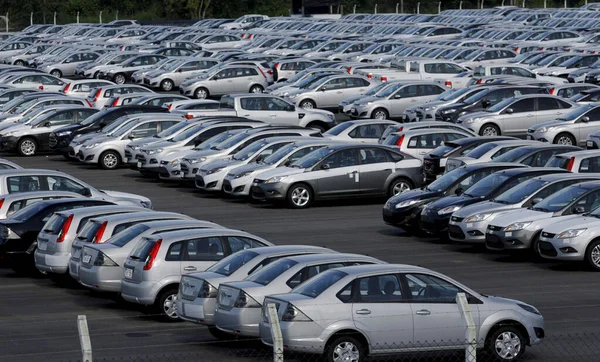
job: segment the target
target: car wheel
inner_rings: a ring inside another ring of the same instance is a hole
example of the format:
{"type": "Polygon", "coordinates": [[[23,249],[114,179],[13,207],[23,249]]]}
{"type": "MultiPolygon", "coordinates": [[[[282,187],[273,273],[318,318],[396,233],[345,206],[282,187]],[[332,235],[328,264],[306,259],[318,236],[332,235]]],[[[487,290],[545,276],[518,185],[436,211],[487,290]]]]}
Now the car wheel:
{"type": "Polygon", "coordinates": [[[166,79],[162,81],[160,85],[161,89],[166,92],[170,91],[173,89],[174,85],[173,81],[169,80],[170,79],[166,79]]]}
{"type": "Polygon", "coordinates": [[[62,76],[62,72],[60,70],[56,69],[50,72],[50,74],[58,78],[61,78],[62,76]]]}
{"type": "Polygon", "coordinates": [[[250,93],[263,93],[264,89],[261,85],[255,85],[250,88],[250,93]]]}
{"type": "Polygon", "coordinates": [[[99,79],[99,71],[96,71],[93,76],[94,79],[99,79]]]}
{"type": "Polygon", "coordinates": [[[15,61],[14,65],[21,66],[25,66],[25,62],[22,60],[18,60],[16,61],[15,61]]]}
{"type": "Polygon", "coordinates": [[[567,145],[575,145],[576,141],[575,141],[574,137],[567,133],[561,133],[555,137],[553,144],[567,145]]]}
{"type": "Polygon", "coordinates": [[[349,336],[338,338],[328,345],[325,352],[326,362],[361,362],[365,360],[365,346],[355,338],[349,336]]]}
{"type": "Polygon", "coordinates": [[[513,326],[502,326],[493,332],[488,342],[488,347],[493,356],[496,361],[508,362],[509,361],[516,361],[524,354],[526,347],[526,342],[521,332],[513,326]]]}
{"type": "Polygon", "coordinates": [[[209,326],[208,329],[209,333],[215,338],[219,340],[231,340],[236,338],[236,336],[225,332],[220,330],[214,326],[209,326]]]}
{"type": "Polygon", "coordinates": [[[194,94],[196,99],[205,99],[209,97],[209,93],[207,89],[202,87],[196,90],[194,94]]]}
{"type": "Polygon", "coordinates": [[[288,205],[293,208],[300,209],[304,208],[308,208],[312,202],[313,196],[312,190],[305,184],[296,184],[289,189],[287,196],[288,205]]]}
{"type": "Polygon", "coordinates": [[[177,315],[177,307],[176,303],[178,292],[178,288],[168,288],[160,294],[156,304],[158,311],[166,320],[171,321],[178,321],[179,319],[177,315]]]}
{"type": "Polygon", "coordinates": [[[104,169],[110,170],[113,169],[117,168],[121,162],[120,156],[117,152],[111,151],[105,151],[100,155],[99,162],[100,166],[104,169]]]}
{"type": "Polygon", "coordinates": [[[500,131],[498,127],[492,124],[485,124],[480,130],[479,134],[481,135],[479,136],[496,136],[500,135],[500,131]]]}
{"type": "Polygon", "coordinates": [[[304,100],[300,102],[299,106],[304,109],[312,109],[316,108],[316,105],[314,101],[310,100],[304,100]]]}
{"type": "Polygon", "coordinates": [[[124,75],[122,74],[116,74],[113,79],[114,83],[118,84],[120,85],[125,83],[126,81],[126,79],[124,75]]]}
{"type": "Polygon", "coordinates": [[[600,271],[600,240],[596,240],[596,241],[591,242],[586,251],[585,255],[585,259],[588,264],[592,269],[596,271],[600,271]]]}
{"type": "Polygon", "coordinates": [[[22,156],[32,156],[36,153],[37,149],[37,144],[35,140],[31,138],[24,138],[18,141],[17,148],[18,153],[22,156]]]}
{"type": "Polygon", "coordinates": [[[412,182],[407,179],[403,178],[399,178],[395,180],[391,183],[391,184],[388,191],[388,196],[390,197],[395,196],[410,190],[413,188],[412,182]]]}
{"type": "Polygon", "coordinates": [[[378,108],[372,112],[372,118],[375,119],[381,120],[385,120],[389,118],[389,114],[388,114],[387,110],[386,110],[382,108],[378,108]]]}
{"type": "Polygon", "coordinates": [[[539,240],[541,233],[541,231],[536,234],[533,237],[531,241],[530,249],[532,257],[537,260],[541,260],[542,259],[540,254],[539,247],[539,240]]]}

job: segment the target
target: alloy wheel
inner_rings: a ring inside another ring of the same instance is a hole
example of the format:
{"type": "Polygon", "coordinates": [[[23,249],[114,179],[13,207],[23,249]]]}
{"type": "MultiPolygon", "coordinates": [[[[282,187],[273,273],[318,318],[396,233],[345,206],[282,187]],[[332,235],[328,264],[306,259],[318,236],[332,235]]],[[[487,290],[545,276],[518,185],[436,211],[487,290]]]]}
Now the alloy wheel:
{"type": "Polygon", "coordinates": [[[600,269],[600,244],[599,244],[594,247],[593,248],[591,252],[591,260],[594,265],[598,268],[600,269]]]}
{"type": "Polygon", "coordinates": [[[310,197],[309,190],[304,187],[298,187],[293,190],[291,195],[291,199],[294,205],[298,207],[302,207],[306,206],[309,202],[310,201],[310,197]]]}
{"type": "Polygon", "coordinates": [[[360,354],[359,350],[357,346],[350,342],[342,342],[336,346],[333,350],[333,354],[332,358],[334,362],[358,362],[360,359],[360,354]]]}
{"type": "Polygon", "coordinates": [[[411,188],[409,184],[403,181],[399,181],[401,182],[395,183],[393,188],[392,191],[394,196],[405,192],[410,190],[411,188]]]}
{"type": "Polygon", "coordinates": [[[519,337],[514,333],[510,331],[506,331],[498,335],[495,342],[495,350],[499,357],[505,360],[511,360],[516,358],[519,354],[521,350],[521,341],[519,337]]]}
{"type": "Polygon", "coordinates": [[[106,168],[113,168],[117,166],[118,162],[118,160],[116,156],[112,153],[107,153],[103,158],[103,163],[106,168]]]}
{"type": "Polygon", "coordinates": [[[21,142],[20,149],[23,155],[29,156],[34,154],[36,149],[36,145],[35,145],[34,141],[28,139],[21,142]]]}
{"type": "Polygon", "coordinates": [[[166,316],[173,319],[177,319],[177,303],[176,305],[177,298],[177,294],[171,294],[166,297],[163,304],[163,310],[166,316]]]}

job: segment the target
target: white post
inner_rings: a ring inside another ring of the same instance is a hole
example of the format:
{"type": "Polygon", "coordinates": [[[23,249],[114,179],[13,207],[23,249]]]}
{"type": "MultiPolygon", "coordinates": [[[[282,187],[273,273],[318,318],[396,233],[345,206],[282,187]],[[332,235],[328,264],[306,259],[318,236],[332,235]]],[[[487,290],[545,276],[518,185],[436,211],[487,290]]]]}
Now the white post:
{"type": "Polygon", "coordinates": [[[505,3],[505,0],[502,0],[501,6],[503,7],[505,3]]]}
{"type": "Polygon", "coordinates": [[[116,19],[117,21],[119,19],[118,15],[119,17],[119,12],[120,11],[116,10],[116,19]]]}
{"type": "Polygon", "coordinates": [[[54,21],[53,19],[54,25],[56,25],[56,18],[57,14],[58,13],[54,12],[54,18],[53,16],[54,21]]]}
{"type": "Polygon", "coordinates": [[[77,15],[77,23],[79,23],[80,22],[79,17],[80,13],[78,10],[77,15]]]}
{"type": "Polygon", "coordinates": [[[482,0],[481,3],[481,9],[485,8],[484,7],[484,0],[482,0]]]}
{"type": "Polygon", "coordinates": [[[398,14],[399,10],[399,3],[396,3],[396,14],[398,14]]]}
{"type": "Polygon", "coordinates": [[[99,16],[99,23],[102,23],[102,11],[100,11],[99,16]]]}
{"type": "Polygon", "coordinates": [[[353,8],[353,13],[356,14],[356,5],[354,5],[353,8]]]}
{"type": "Polygon", "coordinates": [[[547,0],[544,0],[544,8],[547,8],[547,0]]]}
{"type": "Polygon", "coordinates": [[[441,12],[441,1],[439,1],[438,4],[438,14],[442,13],[441,12]]]}
{"type": "Polygon", "coordinates": [[[463,1],[460,1],[459,4],[459,9],[462,10],[462,5],[463,1]]]}
{"type": "Polygon", "coordinates": [[[416,12],[418,14],[420,14],[420,2],[417,3],[416,12]]]}
{"type": "Polygon", "coordinates": [[[6,16],[6,22],[5,20],[6,26],[6,32],[10,31],[9,30],[9,14],[7,11],[6,16]]]}
{"type": "Polygon", "coordinates": [[[526,0],[522,0],[522,8],[525,8],[525,4],[526,0]]]}
{"type": "Polygon", "coordinates": [[[400,5],[400,12],[404,14],[404,0],[401,0],[400,5]]]}
{"type": "Polygon", "coordinates": [[[81,347],[82,351],[82,362],[92,362],[92,350],[90,337],[87,323],[87,319],[85,315],[79,315],[77,321],[81,347]]]}
{"type": "Polygon", "coordinates": [[[267,306],[268,317],[271,328],[271,334],[273,342],[273,348],[274,362],[283,362],[283,340],[278,317],[276,305],[273,303],[269,303],[267,306]]]}
{"type": "Polygon", "coordinates": [[[33,25],[33,17],[34,13],[32,12],[31,11],[30,18],[30,25],[33,25]]]}
{"type": "Polygon", "coordinates": [[[466,339],[465,358],[465,362],[476,362],[477,332],[476,328],[469,306],[465,293],[457,293],[457,302],[459,309],[463,316],[463,320],[467,327],[465,334],[466,339]]]}
{"type": "Polygon", "coordinates": [[[377,2],[374,6],[374,14],[377,14],[378,3],[377,5],[377,2]]]}
{"type": "Polygon", "coordinates": [[[567,8],[567,0],[564,0],[564,8],[567,8]]]}

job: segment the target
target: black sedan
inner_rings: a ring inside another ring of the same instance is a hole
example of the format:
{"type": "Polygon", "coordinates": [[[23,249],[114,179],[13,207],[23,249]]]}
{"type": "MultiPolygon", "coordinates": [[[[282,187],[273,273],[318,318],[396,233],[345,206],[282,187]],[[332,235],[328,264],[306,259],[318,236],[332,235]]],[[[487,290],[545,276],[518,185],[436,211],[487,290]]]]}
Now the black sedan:
{"type": "Polygon", "coordinates": [[[46,222],[54,212],[84,207],[107,205],[114,205],[114,203],[102,200],[97,200],[86,198],[72,198],[70,199],[58,199],[42,201],[33,204],[11,215],[10,218],[0,221],[0,260],[6,265],[10,267],[17,272],[25,272],[33,270],[34,266],[34,253],[37,243],[37,235],[43,228],[46,222]]]}
{"type": "Polygon", "coordinates": [[[445,174],[426,187],[418,190],[411,190],[390,198],[386,203],[383,209],[383,219],[385,223],[405,229],[414,231],[418,229],[422,210],[425,205],[448,195],[455,194],[461,194],[464,190],[469,188],[487,176],[497,171],[512,168],[524,168],[524,165],[509,163],[499,163],[483,163],[463,166],[445,174]]]}
{"type": "Polygon", "coordinates": [[[519,168],[513,169],[498,171],[486,177],[469,188],[459,195],[448,196],[430,203],[423,208],[420,221],[421,229],[426,232],[435,235],[444,236],[447,232],[450,219],[453,213],[463,207],[484,201],[492,199],[513,187],[531,178],[547,174],[562,173],[566,173],[570,171],[556,168],[519,168]]]}

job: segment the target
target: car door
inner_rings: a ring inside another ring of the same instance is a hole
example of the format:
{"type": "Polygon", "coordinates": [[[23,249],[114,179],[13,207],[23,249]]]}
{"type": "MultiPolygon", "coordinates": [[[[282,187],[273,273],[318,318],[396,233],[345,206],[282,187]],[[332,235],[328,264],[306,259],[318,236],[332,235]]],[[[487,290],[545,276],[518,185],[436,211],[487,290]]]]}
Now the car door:
{"type": "Polygon", "coordinates": [[[342,99],[353,96],[363,95],[369,89],[370,83],[364,79],[355,77],[350,77],[346,79],[346,87],[343,91],[343,98],[339,99],[339,100],[336,104],[340,103],[342,99]]]}
{"type": "Polygon", "coordinates": [[[233,78],[235,74],[235,68],[227,68],[220,71],[211,78],[207,85],[209,86],[209,91],[211,95],[221,95],[226,94],[232,92],[233,88],[233,78]]]}
{"type": "Polygon", "coordinates": [[[432,100],[445,91],[442,87],[436,85],[430,84],[423,84],[421,85],[417,85],[418,96],[416,97],[418,103],[424,103],[432,100]]]}
{"type": "Polygon", "coordinates": [[[499,117],[495,117],[495,121],[500,128],[503,135],[526,135],[528,128],[536,124],[535,105],[535,98],[524,98],[516,101],[500,112],[499,117]]]}
{"type": "Polygon", "coordinates": [[[125,138],[134,139],[138,139],[143,138],[150,137],[158,133],[158,126],[159,122],[155,121],[150,121],[136,126],[129,132],[125,138]]]}
{"type": "Polygon", "coordinates": [[[442,144],[444,140],[444,134],[435,132],[436,133],[429,133],[416,136],[410,138],[407,144],[407,153],[421,160],[423,160],[424,155],[428,153],[442,144]]]}
{"type": "Polygon", "coordinates": [[[181,275],[199,271],[203,271],[224,257],[225,253],[223,246],[223,241],[217,235],[212,237],[205,237],[186,240],[183,244],[183,256],[181,264],[181,275]]]}
{"type": "Polygon", "coordinates": [[[263,97],[265,102],[266,110],[269,116],[269,120],[272,120],[277,123],[280,124],[298,125],[300,120],[299,113],[294,105],[290,104],[283,100],[276,97],[263,97]]]}
{"type": "Polygon", "coordinates": [[[396,164],[387,151],[380,148],[370,147],[360,148],[358,152],[359,160],[358,172],[359,170],[359,183],[361,194],[379,194],[386,193],[386,182],[389,177],[395,170],[395,166],[396,164]]]}
{"type": "Polygon", "coordinates": [[[315,97],[317,101],[317,107],[322,108],[332,108],[337,107],[339,103],[344,97],[344,91],[346,87],[346,78],[335,78],[326,82],[318,88],[315,93],[315,97]]]}
{"type": "Polygon", "coordinates": [[[76,118],[75,122],[80,122],[94,114],[97,113],[95,109],[80,109],[75,112],[76,118]]]}
{"type": "Polygon", "coordinates": [[[389,99],[389,103],[390,105],[389,110],[390,112],[389,117],[393,118],[402,116],[407,108],[417,104],[419,100],[418,97],[418,85],[408,85],[401,88],[394,93],[389,99]]]}
{"type": "Polygon", "coordinates": [[[573,131],[575,137],[578,145],[585,145],[586,140],[590,133],[595,131],[600,130],[600,107],[597,107],[590,110],[576,120],[573,131]]]}
{"type": "Polygon", "coordinates": [[[364,125],[359,125],[349,132],[348,135],[351,139],[365,143],[371,143],[376,144],[389,124],[366,124],[364,125]]]}
{"type": "Polygon", "coordinates": [[[344,302],[352,299],[352,314],[355,327],[364,333],[371,342],[371,351],[396,350],[410,348],[414,342],[413,331],[413,321],[412,308],[408,302],[409,292],[404,289],[397,274],[385,274],[359,278],[347,286],[338,294],[338,298],[344,302]]]}
{"type": "Polygon", "coordinates": [[[572,108],[570,104],[562,100],[557,97],[538,97],[537,100],[536,123],[541,123],[553,120],[561,117],[567,114],[572,108]]]}
{"type": "MultiPolygon", "coordinates": [[[[456,301],[456,297],[459,292],[463,292],[460,288],[445,280],[433,275],[422,273],[403,274],[403,285],[409,289],[410,305],[413,317],[414,343],[416,347],[431,347],[433,342],[436,347],[464,346],[466,326],[462,314],[456,301]]],[[[479,314],[477,306],[470,303],[476,303],[476,298],[468,297],[470,301],[469,306],[475,325],[479,326],[479,314]]]]}
{"type": "Polygon", "coordinates": [[[334,152],[317,165],[311,175],[318,185],[317,192],[320,197],[332,197],[345,194],[356,194],[360,192],[357,153],[357,149],[353,148],[348,148],[334,152]]]}
{"type": "Polygon", "coordinates": [[[264,97],[245,97],[240,99],[240,105],[242,110],[239,115],[246,118],[259,120],[272,123],[276,121],[277,115],[274,113],[268,112],[267,99],[264,97]]]}

